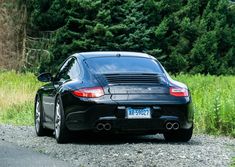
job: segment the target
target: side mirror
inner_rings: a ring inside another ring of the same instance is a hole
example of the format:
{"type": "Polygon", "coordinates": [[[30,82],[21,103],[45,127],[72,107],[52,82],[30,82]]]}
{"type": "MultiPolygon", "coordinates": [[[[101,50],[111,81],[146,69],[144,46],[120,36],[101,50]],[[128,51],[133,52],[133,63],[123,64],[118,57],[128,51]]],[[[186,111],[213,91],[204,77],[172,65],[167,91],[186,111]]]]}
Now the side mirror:
{"type": "Polygon", "coordinates": [[[37,79],[42,82],[50,82],[54,79],[53,78],[51,73],[46,73],[48,72],[44,73],[43,73],[38,76],[37,79]]]}

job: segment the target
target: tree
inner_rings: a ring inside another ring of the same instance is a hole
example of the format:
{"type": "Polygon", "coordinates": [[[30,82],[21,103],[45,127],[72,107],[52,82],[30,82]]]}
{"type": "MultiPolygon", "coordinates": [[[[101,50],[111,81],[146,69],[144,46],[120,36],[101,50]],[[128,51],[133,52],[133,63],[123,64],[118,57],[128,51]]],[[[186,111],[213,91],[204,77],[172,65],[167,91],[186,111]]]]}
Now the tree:
{"type": "Polygon", "coordinates": [[[42,62],[41,71],[48,70],[48,68],[61,62],[69,55],[76,52],[86,51],[107,50],[116,50],[137,51],[149,53],[159,59],[170,72],[177,73],[182,72],[210,74],[235,74],[234,47],[235,32],[234,27],[235,19],[235,8],[228,0],[220,0],[216,1],[212,0],[145,0],[59,0],[48,0],[38,1],[32,0],[31,6],[32,12],[29,21],[30,32],[47,31],[55,31],[52,38],[55,43],[49,48],[53,56],[47,63],[42,62]]]}

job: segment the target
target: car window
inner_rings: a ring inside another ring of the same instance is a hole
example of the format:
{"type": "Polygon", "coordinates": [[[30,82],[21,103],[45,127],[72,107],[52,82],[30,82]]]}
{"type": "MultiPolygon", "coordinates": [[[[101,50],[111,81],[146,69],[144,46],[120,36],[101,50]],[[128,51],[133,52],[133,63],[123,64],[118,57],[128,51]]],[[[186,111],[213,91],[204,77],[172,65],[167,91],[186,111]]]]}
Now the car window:
{"type": "Polygon", "coordinates": [[[91,58],[86,60],[87,65],[88,63],[89,68],[91,68],[94,73],[99,73],[103,74],[108,73],[163,73],[158,62],[157,62],[153,59],[137,57],[98,57],[94,58],[91,58]]]}
{"type": "Polygon", "coordinates": [[[68,75],[72,81],[73,80],[78,79],[80,74],[80,69],[78,64],[76,60],[74,59],[73,63],[69,71],[68,70],[68,75]]]}
{"type": "Polygon", "coordinates": [[[73,80],[78,78],[80,73],[79,67],[77,63],[75,58],[72,58],[68,60],[62,67],[58,75],[57,74],[57,79],[59,82],[63,82],[67,80],[73,80]]]}

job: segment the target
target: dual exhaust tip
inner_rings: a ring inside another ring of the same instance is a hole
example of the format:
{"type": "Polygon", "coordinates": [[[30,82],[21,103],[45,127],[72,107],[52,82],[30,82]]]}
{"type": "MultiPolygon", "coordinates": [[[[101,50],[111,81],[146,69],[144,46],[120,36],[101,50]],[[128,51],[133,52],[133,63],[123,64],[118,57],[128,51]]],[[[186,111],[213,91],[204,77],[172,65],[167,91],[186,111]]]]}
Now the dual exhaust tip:
{"type": "MultiPolygon", "coordinates": [[[[109,131],[113,128],[112,127],[110,123],[98,123],[96,126],[96,130],[100,131],[105,130],[105,131],[109,131]]],[[[165,126],[166,129],[169,130],[177,130],[181,127],[180,126],[178,122],[167,122],[165,126]]]]}
{"type": "Polygon", "coordinates": [[[106,131],[110,131],[112,127],[110,123],[99,123],[96,125],[96,129],[99,131],[106,130],[106,131]]]}
{"type": "Polygon", "coordinates": [[[178,122],[167,122],[165,126],[167,130],[178,130],[180,126],[178,122]]]}

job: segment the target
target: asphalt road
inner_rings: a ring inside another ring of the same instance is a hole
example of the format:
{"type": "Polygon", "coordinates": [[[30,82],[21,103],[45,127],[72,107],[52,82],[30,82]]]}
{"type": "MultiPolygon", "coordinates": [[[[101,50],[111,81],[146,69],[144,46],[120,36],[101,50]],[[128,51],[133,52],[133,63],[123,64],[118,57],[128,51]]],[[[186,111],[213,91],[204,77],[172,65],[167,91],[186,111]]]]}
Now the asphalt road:
{"type": "Polygon", "coordinates": [[[0,140],[0,167],[62,167],[69,166],[69,164],[64,162],[50,157],[45,155],[45,154],[35,152],[31,150],[17,146],[11,143],[10,143],[0,140]]]}

